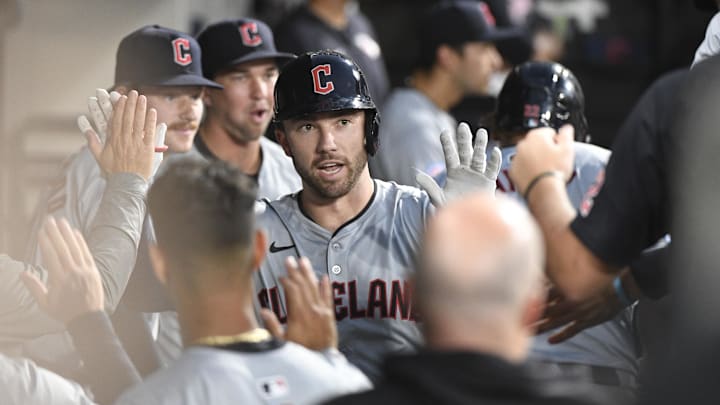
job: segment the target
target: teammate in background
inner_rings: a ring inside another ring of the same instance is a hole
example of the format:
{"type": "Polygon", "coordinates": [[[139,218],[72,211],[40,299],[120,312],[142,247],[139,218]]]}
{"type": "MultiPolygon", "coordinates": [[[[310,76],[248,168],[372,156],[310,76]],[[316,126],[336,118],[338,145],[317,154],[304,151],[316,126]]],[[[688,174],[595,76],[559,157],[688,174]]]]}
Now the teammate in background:
{"type": "Polygon", "coordinates": [[[420,171],[430,175],[442,186],[446,180],[446,171],[442,149],[437,134],[444,130],[454,131],[457,124],[448,111],[466,95],[474,93],[485,93],[491,74],[501,67],[502,60],[493,42],[505,37],[508,33],[494,29],[492,15],[485,3],[472,1],[444,2],[427,11],[420,25],[420,56],[415,70],[410,77],[408,87],[395,89],[390,95],[383,109],[382,131],[384,147],[379,149],[377,155],[370,159],[370,169],[373,177],[406,185],[416,185],[415,176],[420,171]]]}
{"type": "Polygon", "coordinates": [[[302,184],[289,159],[278,145],[263,136],[272,118],[274,98],[273,91],[280,67],[295,56],[291,54],[276,52],[272,31],[261,21],[247,18],[223,21],[209,25],[197,37],[203,53],[203,72],[206,78],[222,84],[224,89],[211,89],[205,93],[206,116],[195,140],[196,149],[205,157],[224,160],[254,178],[259,184],[258,197],[272,200],[300,189],[302,184]]]}
{"type": "MultiPolygon", "coordinates": [[[[273,91],[279,68],[284,63],[294,58],[294,55],[276,51],[271,30],[261,21],[252,19],[223,20],[208,26],[198,36],[198,42],[202,51],[202,71],[207,80],[213,80],[222,84],[224,88],[208,89],[203,96],[206,109],[206,114],[194,142],[195,152],[208,159],[226,161],[254,179],[259,184],[258,197],[275,199],[300,189],[301,183],[289,159],[278,145],[263,136],[272,117],[273,91]]],[[[140,348],[146,354],[138,356],[132,351],[134,361],[144,363],[157,351],[160,363],[166,363],[182,354],[182,345],[177,318],[164,290],[158,286],[153,274],[151,262],[146,249],[141,252],[123,300],[124,306],[132,311],[151,312],[169,311],[160,314],[156,340],[159,344],[147,345],[154,339],[135,333],[130,336],[123,335],[123,341],[133,340],[132,346],[140,348]]],[[[143,243],[156,241],[152,229],[146,229],[143,243]]],[[[144,373],[155,368],[158,364],[149,364],[140,367],[144,373]]]]}
{"type": "MultiPolygon", "coordinates": [[[[283,67],[276,86],[275,103],[276,137],[293,162],[304,184],[300,192],[261,205],[258,224],[269,233],[269,253],[257,275],[257,296],[261,304],[269,309],[283,322],[288,314],[279,278],[284,275],[284,262],[287,256],[308,257],[318,275],[329,276],[333,291],[335,315],[338,321],[340,350],[373,380],[378,379],[380,362],[388,353],[416,351],[421,340],[409,282],[415,267],[414,259],[426,221],[433,211],[431,197],[436,205],[461,193],[478,189],[493,192],[501,158],[496,148],[487,164],[485,158],[486,134],[479,135],[473,155],[470,129],[461,130],[455,142],[447,132],[441,136],[449,167],[449,177],[444,192],[427,176],[421,181],[431,196],[417,189],[371,179],[366,159],[377,151],[379,138],[376,106],[368,92],[364,75],[354,62],[343,55],[332,50],[304,54],[283,67]]],[[[271,316],[266,316],[266,322],[272,322],[271,316]]]]}
{"type": "MultiPolygon", "coordinates": [[[[501,146],[503,162],[498,179],[498,189],[522,202],[523,198],[515,189],[508,175],[511,162],[515,155],[515,145],[530,130],[541,127],[558,128],[569,122],[575,129],[576,141],[573,146],[575,151],[573,174],[567,185],[567,192],[573,207],[582,213],[587,213],[592,204],[592,198],[602,180],[606,163],[610,155],[608,150],[582,142],[589,138],[588,127],[584,112],[584,95],[580,84],[571,71],[558,63],[544,62],[527,62],[514,68],[506,80],[498,97],[493,137],[501,146]]],[[[581,326],[572,324],[565,329],[548,330],[545,323],[540,323],[541,330],[546,332],[535,337],[529,355],[531,359],[547,363],[555,373],[566,376],[581,375],[591,386],[594,395],[608,403],[619,404],[633,404],[636,399],[638,364],[632,325],[632,310],[628,308],[621,311],[622,305],[611,288],[603,293],[612,299],[606,311],[608,321],[579,333],[581,326]]],[[[548,308],[548,312],[558,312],[565,305],[560,297],[552,296],[548,308]]]]}
{"type": "MultiPolygon", "coordinates": [[[[190,150],[203,113],[202,98],[206,87],[221,88],[218,84],[202,77],[199,45],[190,35],[155,25],[142,27],[122,39],[117,51],[114,90],[122,94],[136,89],[147,97],[148,108],[157,109],[158,121],[167,124],[165,143],[168,147],[168,153],[186,152],[190,150]]],[[[106,180],[88,148],[84,148],[67,163],[62,175],[54,185],[44,209],[34,220],[39,225],[47,215],[66,218],[72,227],[76,228],[86,235],[98,209],[100,198],[106,186],[106,180]]],[[[103,275],[108,309],[114,309],[123,293],[134,262],[133,256],[129,267],[103,275]]],[[[111,109],[110,105],[97,106],[97,100],[92,100],[90,107],[107,118],[111,109]]],[[[37,234],[31,245],[32,262],[39,264],[43,261],[37,253],[37,234]]],[[[104,126],[99,131],[103,137],[104,126]]]]}
{"type": "Polygon", "coordinates": [[[296,54],[325,49],[332,49],[346,54],[358,64],[366,75],[370,93],[377,106],[381,109],[390,87],[390,83],[381,50],[371,23],[362,12],[356,2],[345,0],[307,0],[305,4],[301,5],[275,27],[278,49],[296,54]]]}
{"type": "Polygon", "coordinates": [[[384,363],[385,379],[374,390],[336,399],[330,404],[415,404],[579,404],[583,386],[572,381],[562,381],[546,373],[538,373],[525,362],[533,331],[532,324],[539,314],[538,309],[545,296],[543,281],[544,252],[541,233],[531,216],[522,206],[503,196],[474,195],[449,204],[430,220],[420,252],[414,297],[422,313],[426,348],[414,355],[388,357],[384,363]]]}
{"type": "Polygon", "coordinates": [[[289,294],[290,320],[285,336],[289,340],[301,342],[317,351],[310,351],[294,343],[273,338],[267,330],[260,328],[254,313],[253,275],[266,253],[266,240],[263,232],[255,227],[254,207],[257,196],[257,185],[248,177],[225,162],[188,156],[173,160],[155,181],[148,194],[148,204],[157,235],[157,245],[151,246],[151,256],[156,274],[165,284],[177,309],[186,348],[181,357],[166,368],[155,373],[120,397],[117,404],[227,404],[231,403],[298,404],[313,404],[341,394],[370,388],[370,382],[336,350],[337,336],[331,299],[331,288],[326,277],[320,285],[306,259],[288,261],[283,286],[294,291],[289,294]],[[302,324],[292,321],[293,317],[314,321],[313,328],[302,328],[302,324]]]}

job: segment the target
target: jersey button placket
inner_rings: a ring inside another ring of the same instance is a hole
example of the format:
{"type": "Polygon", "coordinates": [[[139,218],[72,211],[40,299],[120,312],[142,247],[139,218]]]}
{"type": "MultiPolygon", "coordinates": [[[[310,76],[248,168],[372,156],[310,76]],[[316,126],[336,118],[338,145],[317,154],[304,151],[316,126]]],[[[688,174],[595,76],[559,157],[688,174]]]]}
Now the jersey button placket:
{"type": "Polygon", "coordinates": [[[344,279],[343,269],[341,265],[342,245],[338,241],[330,240],[328,244],[328,263],[329,275],[332,280],[339,280],[344,279]]]}

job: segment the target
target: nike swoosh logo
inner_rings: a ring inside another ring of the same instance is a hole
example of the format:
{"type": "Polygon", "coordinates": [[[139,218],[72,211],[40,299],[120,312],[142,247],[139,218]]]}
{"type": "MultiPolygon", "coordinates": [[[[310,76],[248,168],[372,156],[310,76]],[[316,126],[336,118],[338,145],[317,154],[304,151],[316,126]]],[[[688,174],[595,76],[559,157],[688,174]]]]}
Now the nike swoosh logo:
{"type": "Polygon", "coordinates": [[[296,247],[295,246],[294,244],[286,246],[276,246],[275,243],[276,242],[272,242],[269,248],[270,253],[274,253],[289,249],[296,247]]]}

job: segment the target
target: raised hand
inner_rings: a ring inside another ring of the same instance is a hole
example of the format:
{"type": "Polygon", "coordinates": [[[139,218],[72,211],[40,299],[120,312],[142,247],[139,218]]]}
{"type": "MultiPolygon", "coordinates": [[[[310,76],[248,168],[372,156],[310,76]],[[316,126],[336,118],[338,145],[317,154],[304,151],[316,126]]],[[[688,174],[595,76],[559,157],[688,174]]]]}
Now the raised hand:
{"type": "Polygon", "coordinates": [[[273,336],[300,344],[312,350],[324,350],[330,348],[337,348],[338,341],[332,293],[328,277],[324,276],[319,283],[309,259],[302,257],[298,262],[293,256],[286,258],[286,268],[289,276],[279,278],[284,290],[287,303],[287,327],[284,331],[274,312],[268,309],[263,309],[261,315],[266,326],[273,336]]]}
{"type": "MultiPolygon", "coordinates": [[[[108,93],[105,89],[97,89],[95,97],[88,97],[88,108],[90,116],[97,131],[93,127],[85,115],[79,116],[77,122],[78,126],[88,140],[88,145],[92,147],[98,145],[105,145],[107,139],[108,123],[111,121],[114,107],[121,96],[119,93],[115,92],[108,93]]],[[[163,153],[167,151],[167,147],[164,143],[166,131],[166,126],[163,122],[156,126],[155,147],[155,154],[153,157],[153,163],[152,174],[156,173],[163,159],[163,153]]]]}
{"type": "Polygon", "coordinates": [[[39,236],[40,247],[47,270],[47,283],[45,284],[32,273],[26,272],[21,274],[22,280],[35,298],[40,308],[50,316],[66,324],[77,317],[86,313],[104,310],[104,295],[101,277],[96,267],[94,260],[84,239],[79,231],[72,229],[65,219],[57,221],[49,216],[41,230],[39,236]]]}
{"type": "Polygon", "coordinates": [[[448,201],[454,200],[463,195],[479,191],[495,193],[497,176],[502,162],[502,153],[497,147],[493,148],[490,159],[486,159],[486,151],[488,140],[488,135],[486,129],[479,129],[476,134],[476,140],[473,148],[472,141],[472,134],[469,126],[465,123],[460,123],[457,129],[456,143],[452,140],[449,131],[443,131],[440,136],[446,163],[447,177],[446,185],[442,190],[432,177],[422,172],[417,173],[416,180],[422,189],[426,191],[436,207],[442,206],[448,201]]]}

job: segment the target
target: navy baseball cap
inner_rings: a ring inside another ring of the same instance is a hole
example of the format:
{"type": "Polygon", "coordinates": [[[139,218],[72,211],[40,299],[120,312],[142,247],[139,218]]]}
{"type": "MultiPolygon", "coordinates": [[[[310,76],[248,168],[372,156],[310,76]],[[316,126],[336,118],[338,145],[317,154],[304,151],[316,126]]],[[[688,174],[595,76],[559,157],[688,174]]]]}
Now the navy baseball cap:
{"type": "Polygon", "coordinates": [[[203,76],[201,58],[201,50],[196,40],[190,35],[174,30],[156,25],[141,27],[122,39],[117,51],[115,75],[115,85],[128,84],[135,86],[145,85],[156,86],[202,86],[222,88],[219,84],[207,79],[203,76]]]}
{"type": "Polygon", "coordinates": [[[213,79],[217,73],[234,65],[261,59],[274,59],[280,66],[296,57],[290,53],[277,52],[272,31],[265,23],[259,20],[246,18],[231,20],[225,20],[207,26],[203,31],[199,33],[197,39],[203,51],[203,71],[206,78],[213,79]]]}
{"type": "Polygon", "coordinates": [[[495,18],[490,8],[485,2],[469,0],[456,0],[454,1],[445,1],[432,7],[426,12],[420,25],[421,52],[432,59],[438,47],[444,44],[452,46],[461,45],[468,42],[489,42],[494,43],[518,35],[511,30],[497,29],[495,18]]]}

